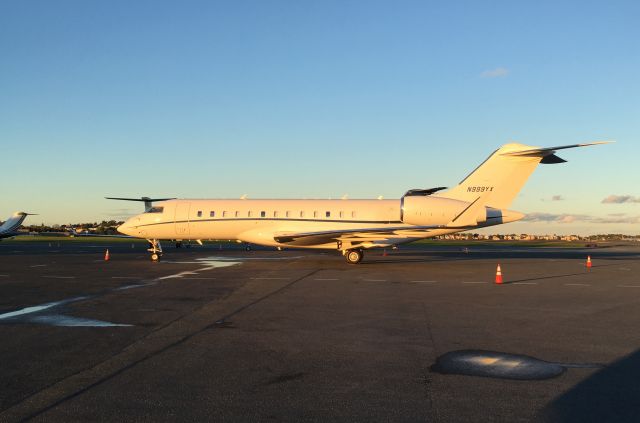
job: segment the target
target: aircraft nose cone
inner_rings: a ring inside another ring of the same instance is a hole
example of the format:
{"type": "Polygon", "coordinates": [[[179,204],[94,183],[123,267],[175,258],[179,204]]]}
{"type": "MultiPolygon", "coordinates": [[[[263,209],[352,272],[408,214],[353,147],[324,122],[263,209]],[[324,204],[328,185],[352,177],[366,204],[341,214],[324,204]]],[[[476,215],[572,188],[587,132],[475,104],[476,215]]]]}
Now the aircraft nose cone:
{"type": "Polygon", "coordinates": [[[121,225],[117,227],[117,231],[123,234],[132,236],[132,229],[131,225],[127,222],[126,222],[121,225]]]}

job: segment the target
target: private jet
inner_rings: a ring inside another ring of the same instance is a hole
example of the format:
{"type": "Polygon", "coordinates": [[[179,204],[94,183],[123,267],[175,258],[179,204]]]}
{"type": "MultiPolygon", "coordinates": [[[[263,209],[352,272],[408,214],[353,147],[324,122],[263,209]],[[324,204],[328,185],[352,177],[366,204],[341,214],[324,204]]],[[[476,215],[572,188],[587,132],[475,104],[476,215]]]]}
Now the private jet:
{"type": "Polygon", "coordinates": [[[0,239],[14,237],[18,235],[24,235],[27,233],[22,233],[17,231],[24,221],[28,215],[32,215],[33,214],[22,212],[16,212],[6,220],[0,227],[0,239]]]}
{"type": "Polygon", "coordinates": [[[118,228],[118,232],[134,237],[148,239],[150,246],[151,259],[157,262],[163,254],[160,240],[193,241],[224,239],[280,248],[288,247],[338,250],[350,265],[362,261],[365,249],[391,247],[421,239],[518,221],[526,215],[508,208],[538,164],[554,164],[566,162],[555,154],[558,150],[609,143],[607,141],[543,148],[514,143],[505,144],[494,152],[454,188],[440,187],[408,190],[400,199],[281,200],[271,199],[197,199],[106,198],[146,202],[144,213],[131,217],[118,228]]]}

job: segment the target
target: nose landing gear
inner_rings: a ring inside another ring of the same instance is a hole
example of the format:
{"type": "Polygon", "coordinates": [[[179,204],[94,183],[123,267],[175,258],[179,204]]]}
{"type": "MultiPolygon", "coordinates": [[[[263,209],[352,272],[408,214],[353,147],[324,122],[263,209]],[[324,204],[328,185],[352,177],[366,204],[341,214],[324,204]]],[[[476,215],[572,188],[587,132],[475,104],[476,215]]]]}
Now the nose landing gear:
{"type": "Polygon", "coordinates": [[[151,252],[151,260],[155,262],[159,261],[163,253],[162,250],[159,240],[155,239],[150,239],[152,240],[147,240],[149,243],[149,247],[147,251],[151,252]]]}

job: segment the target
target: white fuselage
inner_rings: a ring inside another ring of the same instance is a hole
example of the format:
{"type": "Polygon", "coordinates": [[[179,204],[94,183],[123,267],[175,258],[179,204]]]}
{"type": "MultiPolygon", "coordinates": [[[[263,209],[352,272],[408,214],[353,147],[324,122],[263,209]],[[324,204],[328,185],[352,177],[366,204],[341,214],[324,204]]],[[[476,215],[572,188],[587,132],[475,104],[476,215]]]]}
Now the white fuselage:
{"type": "MultiPolygon", "coordinates": [[[[159,202],[146,212],[131,218],[117,229],[121,232],[136,237],[151,239],[194,240],[234,240],[270,246],[287,246],[273,237],[296,233],[366,229],[371,230],[393,227],[410,230],[416,226],[445,225],[466,208],[469,203],[437,197],[427,197],[421,200],[425,203],[423,208],[408,211],[403,209],[404,200],[234,200],[184,199],[159,202]]],[[[463,230],[445,228],[410,236],[396,237],[385,245],[391,245],[463,230]]],[[[307,248],[336,248],[335,242],[303,245],[307,248]]],[[[486,222],[478,227],[507,222],[504,211],[499,222],[486,222]]]]}

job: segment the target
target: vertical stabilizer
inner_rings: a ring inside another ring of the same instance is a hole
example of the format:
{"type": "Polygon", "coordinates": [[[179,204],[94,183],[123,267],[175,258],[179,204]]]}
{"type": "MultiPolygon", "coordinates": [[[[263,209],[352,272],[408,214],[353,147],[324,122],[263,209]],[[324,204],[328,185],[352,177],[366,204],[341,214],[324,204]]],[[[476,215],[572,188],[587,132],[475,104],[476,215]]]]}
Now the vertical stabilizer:
{"type": "Polygon", "coordinates": [[[562,146],[546,148],[534,147],[517,143],[506,144],[497,150],[458,185],[448,191],[436,194],[436,196],[469,202],[473,202],[481,195],[488,193],[485,205],[500,209],[507,209],[539,163],[551,164],[565,162],[555,155],[556,150],[608,143],[606,142],[593,142],[591,143],[562,146]]]}

